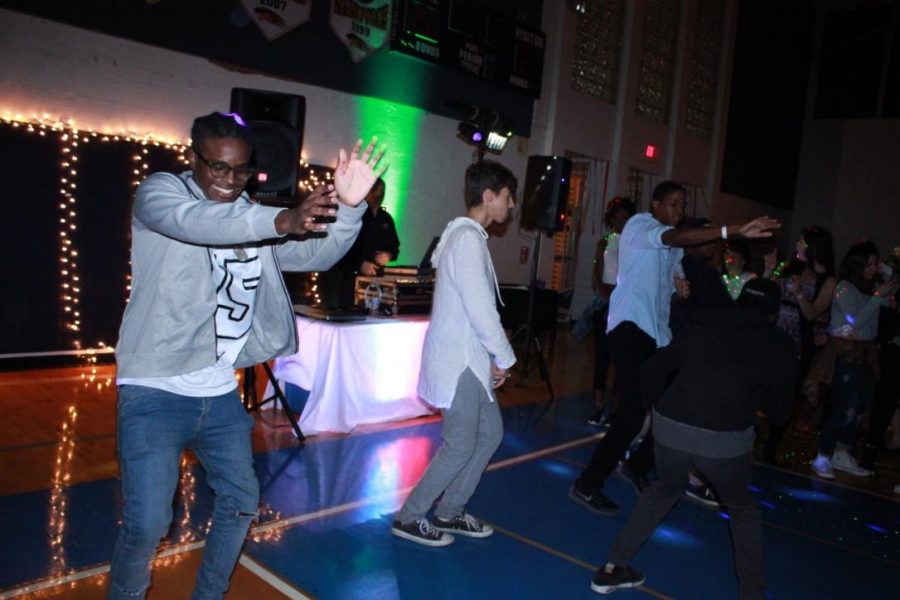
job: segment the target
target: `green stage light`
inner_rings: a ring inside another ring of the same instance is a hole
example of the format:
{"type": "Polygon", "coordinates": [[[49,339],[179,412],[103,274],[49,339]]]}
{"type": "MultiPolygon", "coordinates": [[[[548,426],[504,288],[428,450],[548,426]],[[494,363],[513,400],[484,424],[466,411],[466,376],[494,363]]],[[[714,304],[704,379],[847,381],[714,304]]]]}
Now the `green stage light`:
{"type": "MultiPolygon", "coordinates": [[[[385,157],[389,167],[384,176],[386,185],[385,204],[395,221],[398,232],[411,231],[411,221],[406,209],[409,196],[409,185],[416,165],[425,114],[423,110],[401,104],[370,97],[356,97],[355,102],[361,139],[369,139],[373,134],[379,137],[379,146],[386,146],[388,150],[385,157]]],[[[396,259],[399,265],[419,261],[415,255],[418,251],[406,244],[401,244],[400,256],[396,259]]]]}

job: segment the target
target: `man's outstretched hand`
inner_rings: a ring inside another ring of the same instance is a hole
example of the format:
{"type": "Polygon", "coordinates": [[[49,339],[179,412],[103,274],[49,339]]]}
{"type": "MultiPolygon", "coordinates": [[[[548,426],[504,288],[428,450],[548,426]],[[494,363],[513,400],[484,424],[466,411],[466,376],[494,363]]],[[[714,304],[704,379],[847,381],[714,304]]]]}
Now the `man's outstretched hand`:
{"type": "Polygon", "coordinates": [[[322,222],[322,218],[333,218],[336,214],[337,196],[332,186],[318,188],[311,193],[296,207],[282,211],[276,216],[275,223],[276,230],[279,235],[304,235],[310,233],[326,231],[327,222],[322,222]]]}
{"type": "Polygon", "coordinates": [[[362,140],[357,140],[348,156],[344,149],[340,149],[337,168],[334,173],[334,186],[340,201],[349,206],[357,206],[365,197],[375,182],[386,169],[386,165],[379,165],[385,150],[384,146],[376,152],[377,137],[373,137],[360,157],[359,152],[362,145],[362,140]]]}
{"type": "Polygon", "coordinates": [[[773,234],[773,230],[782,228],[778,220],[765,216],[755,219],[740,226],[738,233],[745,238],[758,238],[771,237],[773,234]]]}

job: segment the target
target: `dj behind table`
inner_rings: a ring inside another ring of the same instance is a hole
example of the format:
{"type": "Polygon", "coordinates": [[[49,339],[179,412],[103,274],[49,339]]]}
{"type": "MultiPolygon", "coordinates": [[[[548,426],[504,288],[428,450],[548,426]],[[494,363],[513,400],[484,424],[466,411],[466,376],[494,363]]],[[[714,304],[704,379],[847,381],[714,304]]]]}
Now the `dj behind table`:
{"type": "Polygon", "coordinates": [[[360,275],[375,276],[380,274],[384,266],[398,257],[400,246],[400,242],[393,218],[382,206],[386,190],[384,181],[380,178],[366,197],[366,202],[369,208],[363,215],[360,231],[354,243],[344,256],[329,270],[320,274],[320,296],[324,305],[333,308],[347,309],[354,303],[355,285],[355,276],[360,275]]]}

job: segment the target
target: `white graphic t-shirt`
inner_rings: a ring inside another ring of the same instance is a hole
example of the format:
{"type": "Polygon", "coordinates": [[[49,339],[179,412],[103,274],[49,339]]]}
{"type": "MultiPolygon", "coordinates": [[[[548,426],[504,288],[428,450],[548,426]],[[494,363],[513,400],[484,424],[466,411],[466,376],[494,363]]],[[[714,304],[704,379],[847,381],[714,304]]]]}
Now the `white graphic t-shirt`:
{"type": "Polygon", "coordinates": [[[237,382],[234,372],[234,363],[245,343],[250,329],[261,272],[258,249],[254,247],[210,248],[211,274],[216,285],[218,306],[215,314],[216,330],[216,350],[217,362],[209,367],[176,376],[139,378],[123,378],[116,381],[120,385],[137,385],[155,388],[186,396],[196,397],[221,395],[235,389],[237,382]]]}

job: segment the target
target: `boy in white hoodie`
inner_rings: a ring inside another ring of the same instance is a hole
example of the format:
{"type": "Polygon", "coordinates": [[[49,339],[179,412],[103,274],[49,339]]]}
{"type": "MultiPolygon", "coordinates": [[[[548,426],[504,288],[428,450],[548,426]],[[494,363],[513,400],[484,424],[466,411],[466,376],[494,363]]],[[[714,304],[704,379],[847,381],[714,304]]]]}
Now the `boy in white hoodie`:
{"type": "Polygon", "coordinates": [[[486,160],[470,165],[465,174],[466,215],[453,220],[446,227],[431,259],[437,275],[431,320],[425,339],[418,392],[423,399],[441,410],[443,421],[443,442],[425,473],[397,515],[392,527],[392,534],[427,546],[446,546],[454,541],[452,533],[481,538],[491,536],[493,529],[467,513],[465,507],[503,436],[502,418],[493,390],[505,382],[516,359],[496,311],[497,280],[486,242],[488,225],[505,222],[513,209],[517,180],[507,168],[496,162],[486,160]],[[431,522],[426,515],[443,492],[431,522]]]}

